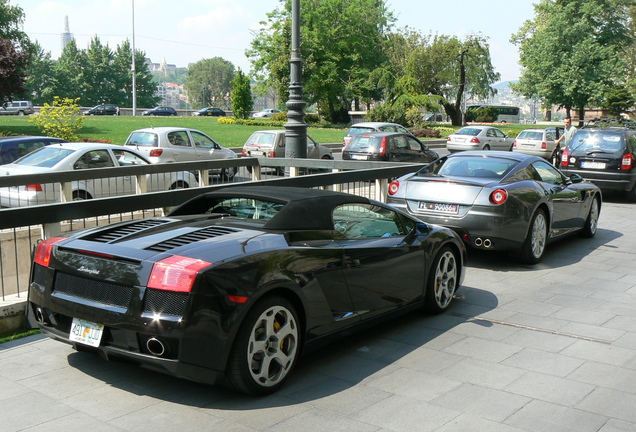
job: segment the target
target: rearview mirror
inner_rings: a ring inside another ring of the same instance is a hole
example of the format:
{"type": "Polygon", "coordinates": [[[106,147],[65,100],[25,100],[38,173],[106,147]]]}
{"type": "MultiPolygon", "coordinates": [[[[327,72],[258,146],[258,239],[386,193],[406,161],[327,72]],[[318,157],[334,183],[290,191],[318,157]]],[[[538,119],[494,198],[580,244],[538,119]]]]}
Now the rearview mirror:
{"type": "Polygon", "coordinates": [[[584,179],[578,174],[574,173],[575,174],[571,174],[569,178],[572,183],[579,183],[583,182],[584,179]]]}

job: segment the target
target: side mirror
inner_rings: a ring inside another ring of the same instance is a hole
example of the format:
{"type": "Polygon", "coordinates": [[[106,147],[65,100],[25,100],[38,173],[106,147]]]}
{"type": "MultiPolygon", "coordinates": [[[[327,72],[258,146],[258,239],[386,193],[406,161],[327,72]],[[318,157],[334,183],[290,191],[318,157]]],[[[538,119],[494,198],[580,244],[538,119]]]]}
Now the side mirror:
{"type": "Polygon", "coordinates": [[[572,174],[571,174],[569,178],[571,182],[571,183],[575,184],[576,183],[580,183],[584,181],[583,177],[582,177],[578,174],[574,174],[576,173],[572,174]]]}

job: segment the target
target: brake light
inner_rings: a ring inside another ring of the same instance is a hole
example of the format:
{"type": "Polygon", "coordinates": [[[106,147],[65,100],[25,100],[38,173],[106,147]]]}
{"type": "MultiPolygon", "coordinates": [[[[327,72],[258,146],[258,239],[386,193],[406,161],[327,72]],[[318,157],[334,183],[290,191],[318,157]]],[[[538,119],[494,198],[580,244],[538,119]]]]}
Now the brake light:
{"type": "Polygon", "coordinates": [[[205,261],[176,255],[157,262],[154,265],[149,278],[148,287],[157,289],[180,292],[190,292],[194,283],[196,276],[200,270],[213,264],[205,261]]]}
{"type": "Polygon", "coordinates": [[[379,155],[380,156],[385,156],[386,154],[386,137],[383,137],[380,144],[379,155]]]}
{"type": "Polygon", "coordinates": [[[542,142],[541,147],[542,151],[543,150],[547,149],[547,144],[546,142],[542,142]]]}
{"type": "Polygon", "coordinates": [[[561,167],[567,167],[569,164],[569,160],[568,162],[569,156],[567,150],[565,150],[562,152],[561,161],[561,167]]]}
{"type": "Polygon", "coordinates": [[[477,137],[473,137],[470,141],[472,143],[480,143],[480,141],[477,137]]]}
{"type": "Polygon", "coordinates": [[[447,142],[451,142],[452,141],[450,136],[448,137],[447,138],[447,142]]]}
{"type": "Polygon", "coordinates": [[[28,191],[41,192],[43,189],[41,184],[31,184],[25,186],[25,190],[28,191]]]}
{"type": "Polygon", "coordinates": [[[38,243],[34,258],[34,262],[45,267],[49,266],[53,248],[54,245],[64,240],[67,240],[67,238],[61,237],[53,237],[38,243]]]}
{"type": "Polygon", "coordinates": [[[513,148],[517,148],[517,143],[515,139],[513,142],[513,148]]]}
{"type": "Polygon", "coordinates": [[[397,193],[400,187],[400,185],[399,181],[395,180],[390,183],[388,187],[388,193],[389,195],[393,195],[397,193]]]}
{"type": "Polygon", "coordinates": [[[242,151],[242,156],[248,156],[248,152],[247,149],[243,148],[242,151]]]}
{"type": "Polygon", "coordinates": [[[621,170],[631,170],[633,167],[634,159],[632,153],[627,153],[629,154],[624,155],[621,162],[621,170]]]}
{"type": "Polygon", "coordinates": [[[499,205],[504,203],[507,199],[508,195],[506,190],[502,189],[497,189],[491,193],[490,198],[491,203],[499,205]]]}
{"type": "Polygon", "coordinates": [[[276,157],[275,151],[271,151],[267,152],[267,158],[272,158],[276,157]]]}
{"type": "Polygon", "coordinates": [[[159,157],[163,153],[163,149],[154,149],[150,151],[149,156],[152,157],[159,157]]]}

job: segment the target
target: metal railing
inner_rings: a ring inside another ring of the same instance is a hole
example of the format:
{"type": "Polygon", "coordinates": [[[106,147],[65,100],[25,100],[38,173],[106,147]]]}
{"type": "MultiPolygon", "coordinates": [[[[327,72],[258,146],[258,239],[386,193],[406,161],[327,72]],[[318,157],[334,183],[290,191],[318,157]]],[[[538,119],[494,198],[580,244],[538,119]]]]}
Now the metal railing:
{"type": "Polygon", "coordinates": [[[165,164],[97,169],[30,175],[3,176],[0,166],[0,189],[36,183],[53,183],[59,185],[60,203],[0,209],[0,292],[2,301],[8,294],[27,295],[32,251],[39,240],[77,229],[103,225],[123,220],[163,215],[164,211],[202,193],[218,188],[241,184],[293,186],[309,188],[326,188],[360,195],[384,202],[389,180],[417,170],[424,165],[418,164],[298,159],[274,159],[240,158],[221,161],[165,164]],[[137,194],[87,200],[73,201],[69,194],[71,182],[119,177],[123,175],[135,177],[137,194]],[[201,184],[198,188],[178,189],[160,192],[142,193],[146,174],[156,174],[185,170],[196,172],[201,184]],[[225,182],[212,178],[212,184],[208,181],[210,171],[229,167],[237,167],[238,173],[231,181],[225,182]],[[287,175],[281,176],[267,173],[278,168],[284,168],[287,175]],[[251,167],[251,175],[246,168],[251,167]]]}

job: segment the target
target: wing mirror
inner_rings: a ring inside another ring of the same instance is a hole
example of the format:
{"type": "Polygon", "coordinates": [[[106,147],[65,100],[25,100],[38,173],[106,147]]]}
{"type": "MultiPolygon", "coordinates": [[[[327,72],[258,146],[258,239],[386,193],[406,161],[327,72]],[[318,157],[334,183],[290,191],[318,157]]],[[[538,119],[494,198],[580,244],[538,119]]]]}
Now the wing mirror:
{"type": "Polygon", "coordinates": [[[574,184],[576,183],[580,183],[584,181],[583,176],[582,178],[579,174],[573,173],[575,174],[571,174],[569,178],[570,182],[574,184]]]}

